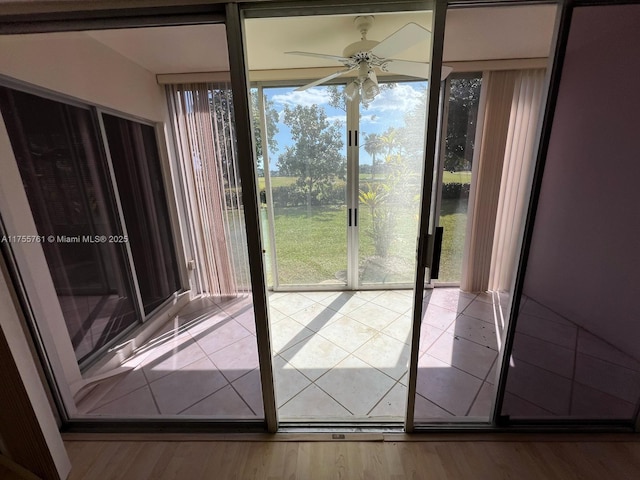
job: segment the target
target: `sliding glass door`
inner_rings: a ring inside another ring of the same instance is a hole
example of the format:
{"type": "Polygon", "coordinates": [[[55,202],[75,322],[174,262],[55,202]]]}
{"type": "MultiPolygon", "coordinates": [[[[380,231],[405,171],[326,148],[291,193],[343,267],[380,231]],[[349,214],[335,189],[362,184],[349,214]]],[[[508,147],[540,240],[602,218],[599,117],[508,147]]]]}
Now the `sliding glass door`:
{"type": "Polygon", "coordinates": [[[38,234],[33,240],[42,246],[77,360],[81,365],[109,346],[127,330],[142,321],[181,287],[154,127],[106,114],[101,116],[106,142],[102,138],[95,110],[0,86],[0,105],[38,234]]]}
{"type": "Polygon", "coordinates": [[[256,129],[270,163],[261,168],[259,185],[265,237],[274,247],[269,251],[272,283],[276,288],[356,289],[407,288],[412,284],[414,274],[425,122],[427,81],[380,82],[380,94],[368,104],[345,97],[345,84],[318,86],[301,92],[297,87],[259,87],[251,95],[263,95],[264,110],[259,115],[255,112],[257,122],[264,118],[264,131],[256,129]]]}
{"type": "Polygon", "coordinates": [[[254,137],[259,139],[257,170],[260,176],[261,217],[273,288],[269,298],[270,331],[278,412],[282,421],[392,422],[400,425],[404,417],[408,392],[407,367],[411,345],[412,288],[416,270],[416,250],[425,154],[424,144],[434,15],[430,1],[413,11],[404,5],[354,6],[347,12],[318,7],[309,15],[288,16],[286,11],[245,19],[247,62],[254,95],[254,137]]]}
{"type": "Polygon", "coordinates": [[[103,113],[102,117],[109,155],[117,184],[119,200],[122,210],[126,227],[126,243],[129,243],[145,315],[148,315],[165,301],[175,292],[181,290],[178,268],[165,193],[165,189],[154,128],[150,125],[103,113]]]}
{"type": "Polygon", "coordinates": [[[273,277],[278,286],[316,286],[320,288],[345,288],[347,284],[347,228],[348,224],[347,197],[347,178],[345,130],[345,113],[339,106],[325,100],[338,93],[335,86],[318,86],[308,93],[296,91],[294,87],[261,88],[267,108],[263,115],[277,116],[271,125],[271,132],[259,133],[265,137],[264,148],[270,150],[271,163],[264,166],[264,175],[259,186],[263,209],[273,208],[273,236],[269,239],[275,246],[273,277]],[[269,178],[269,192],[264,178],[269,178]],[[272,205],[267,206],[267,194],[272,205]]]}
{"type": "Polygon", "coordinates": [[[29,204],[34,218],[38,235],[34,240],[42,246],[77,361],[81,363],[89,357],[113,342],[123,331],[139,322],[135,289],[129,269],[124,233],[119,222],[106,163],[102,154],[100,141],[92,113],[89,109],[62,103],[0,86],[0,106],[7,128],[29,204]]]}

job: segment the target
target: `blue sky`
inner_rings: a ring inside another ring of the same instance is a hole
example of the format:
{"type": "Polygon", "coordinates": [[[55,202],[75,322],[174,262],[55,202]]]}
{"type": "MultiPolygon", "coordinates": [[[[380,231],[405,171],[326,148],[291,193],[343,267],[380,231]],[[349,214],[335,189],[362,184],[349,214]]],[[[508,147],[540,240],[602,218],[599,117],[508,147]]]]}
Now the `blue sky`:
{"type": "MultiPolygon", "coordinates": [[[[426,81],[420,82],[400,83],[391,89],[382,91],[367,108],[361,110],[360,138],[364,138],[365,134],[384,132],[389,126],[402,127],[404,123],[404,115],[419,103],[420,92],[426,90],[426,81]]],[[[265,88],[264,92],[267,97],[274,102],[274,106],[281,118],[285,106],[303,105],[307,106],[315,104],[323,106],[330,120],[339,121],[346,129],[346,112],[329,106],[329,95],[325,87],[319,86],[304,91],[296,92],[293,87],[277,88],[265,88]]],[[[270,154],[270,164],[272,170],[276,169],[277,160],[279,155],[287,146],[292,144],[289,131],[286,125],[280,121],[278,125],[279,131],[275,137],[278,143],[278,152],[270,154]]],[[[360,164],[371,164],[371,158],[362,147],[360,157],[360,164]]]]}

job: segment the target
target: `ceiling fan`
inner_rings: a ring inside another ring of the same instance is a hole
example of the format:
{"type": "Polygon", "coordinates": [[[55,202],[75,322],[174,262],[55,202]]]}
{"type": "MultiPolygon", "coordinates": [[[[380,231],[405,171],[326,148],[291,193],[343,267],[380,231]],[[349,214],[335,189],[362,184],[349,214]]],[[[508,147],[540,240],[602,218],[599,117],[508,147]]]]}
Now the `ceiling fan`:
{"type": "MultiPolygon", "coordinates": [[[[408,23],[382,41],[368,40],[366,36],[374,21],[374,16],[359,16],[354,19],[355,26],[361,35],[361,40],[348,45],[344,50],[342,56],[296,51],[284,52],[288,54],[323,58],[338,61],[346,68],[296,89],[302,91],[321,84],[358,69],[358,77],[345,88],[345,96],[352,101],[360,91],[362,101],[366,104],[372,101],[379,92],[377,76],[375,70],[377,69],[385,73],[391,73],[427,79],[430,73],[429,63],[395,59],[389,58],[424,40],[430,32],[416,23],[408,23]]],[[[442,79],[446,78],[453,68],[442,66],[442,79]]]]}

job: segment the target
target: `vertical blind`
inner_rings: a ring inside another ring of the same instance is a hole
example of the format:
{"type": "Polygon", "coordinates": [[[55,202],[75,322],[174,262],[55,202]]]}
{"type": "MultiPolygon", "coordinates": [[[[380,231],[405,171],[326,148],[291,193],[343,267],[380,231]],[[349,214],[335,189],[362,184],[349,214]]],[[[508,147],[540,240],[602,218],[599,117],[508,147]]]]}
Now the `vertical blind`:
{"type": "Polygon", "coordinates": [[[528,203],[528,195],[534,163],[534,149],[537,138],[536,134],[542,98],[545,69],[521,71],[516,80],[512,104],[512,110],[507,138],[494,237],[492,260],[489,282],[489,290],[510,290],[513,279],[516,261],[518,257],[525,214],[528,203]]]}
{"type": "Polygon", "coordinates": [[[509,290],[512,281],[527,201],[527,195],[533,161],[533,152],[543,87],[544,69],[534,70],[503,71],[489,72],[483,82],[486,98],[483,121],[478,123],[483,125],[478,148],[478,160],[474,162],[475,182],[470,195],[468,230],[461,286],[464,291],[509,290]]]}
{"type": "Polygon", "coordinates": [[[501,175],[506,146],[505,141],[508,130],[516,71],[495,71],[485,75],[482,84],[486,101],[482,119],[478,122],[483,128],[476,136],[477,142],[472,175],[476,178],[472,185],[469,200],[469,213],[461,282],[461,290],[475,292],[487,290],[491,260],[496,213],[499,196],[501,175]]]}
{"type": "Polygon", "coordinates": [[[196,257],[197,273],[202,293],[213,295],[235,295],[250,288],[249,269],[246,254],[246,237],[242,199],[242,190],[237,169],[238,164],[231,87],[227,82],[215,83],[192,83],[166,86],[171,108],[175,114],[175,129],[188,197],[188,206],[192,215],[194,250],[196,257]]]}

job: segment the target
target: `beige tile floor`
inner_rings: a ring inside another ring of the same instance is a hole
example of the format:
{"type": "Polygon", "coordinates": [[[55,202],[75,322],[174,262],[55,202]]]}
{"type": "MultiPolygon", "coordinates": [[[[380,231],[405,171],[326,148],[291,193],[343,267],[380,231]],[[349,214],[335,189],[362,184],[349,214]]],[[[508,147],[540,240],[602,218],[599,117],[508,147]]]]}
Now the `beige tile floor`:
{"type": "MultiPolygon", "coordinates": [[[[270,296],[271,337],[277,402],[281,420],[400,421],[404,415],[407,391],[411,295],[409,291],[275,293],[270,296]]],[[[130,370],[98,385],[78,406],[80,414],[107,417],[146,417],[171,416],[216,419],[262,419],[263,413],[253,311],[248,297],[228,299],[201,298],[190,303],[150,341],[122,365],[130,370]]],[[[640,362],[537,302],[525,297],[521,303],[503,409],[514,418],[633,418],[640,395],[640,362]]],[[[497,355],[509,299],[497,294],[470,295],[451,288],[438,288],[425,294],[426,309],[421,326],[415,416],[418,423],[464,416],[487,417],[494,394],[497,355]]]]}
{"type": "MultiPolygon", "coordinates": [[[[281,420],[401,420],[404,416],[407,388],[411,295],[409,291],[275,293],[270,296],[271,337],[277,401],[281,420]]],[[[248,297],[228,299],[202,298],[191,302],[152,339],[122,365],[129,370],[100,384],[77,404],[80,415],[121,418],[171,416],[216,419],[262,419],[263,413],[253,311],[248,297]]],[[[591,418],[633,418],[640,395],[640,362],[533,300],[524,297],[521,306],[502,411],[515,418],[568,417],[591,418]]],[[[450,288],[438,288],[425,294],[426,311],[421,325],[415,418],[418,423],[459,416],[488,416],[494,392],[496,361],[508,298],[495,294],[469,295],[450,288]]]]}
{"type": "Polygon", "coordinates": [[[640,364],[634,351],[635,358],[599,337],[579,326],[578,322],[571,321],[532,299],[525,296],[522,301],[518,319],[506,388],[503,412],[514,418],[552,418],[557,417],[587,419],[629,419],[634,418],[640,396],[640,364]]]}
{"type": "MultiPolygon", "coordinates": [[[[405,413],[410,337],[412,292],[408,290],[392,291],[275,293],[270,299],[277,402],[281,420],[304,420],[313,419],[346,420],[403,421],[405,413]]],[[[465,415],[488,416],[493,382],[492,371],[498,352],[491,296],[469,295],[451,287],[426,292],[427,309],[422,326],[416,409],[416,419],[428,419],[465,415]]]]}
{"type": "MultiPolygon", "coordinates": [[[[411,319],[412,291],[387,291],[273,293],[270,297],[271,338],[277,403],[281,420],[356,420],[401,421],[405,412],[411,319]]],[[[153,339],[124,364],[130,371],[104,383],[78,405],[80,413],[105,416],[155,416],[159,415],[202,416],[209,418],[261,418],[263,414],[253,313],[249,298],[220,299],[202,298],[192,302],[153,339]]],[[[501,300],[488,294],[471,295],[452,288],[440,288],[426,293],[425,302],[427,306],[421,330],[419,369],[417,385],[416,418],[420,420],[465,415],[488,416],[494,381],[498,342],[494,303],[501,300]]]]}

